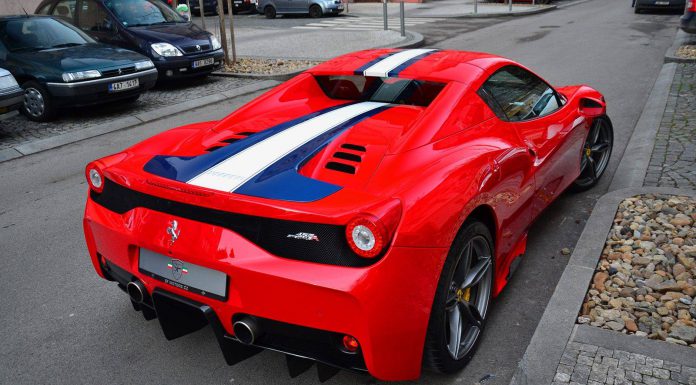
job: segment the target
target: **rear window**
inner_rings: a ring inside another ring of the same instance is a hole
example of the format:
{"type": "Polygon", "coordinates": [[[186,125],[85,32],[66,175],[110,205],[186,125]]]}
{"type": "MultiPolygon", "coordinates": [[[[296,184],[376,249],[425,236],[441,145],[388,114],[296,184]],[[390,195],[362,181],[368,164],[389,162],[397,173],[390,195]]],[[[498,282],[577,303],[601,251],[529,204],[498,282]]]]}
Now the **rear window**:
{"type": "Polygon", "coordinates": [[[370,77],[356,75],[354,76],[314,76],[322,89],[329,98],[360,101],[370,101],[419,106],[428,106],[437,96],[446,85],[442,83],[410,79],[370,77]]]}

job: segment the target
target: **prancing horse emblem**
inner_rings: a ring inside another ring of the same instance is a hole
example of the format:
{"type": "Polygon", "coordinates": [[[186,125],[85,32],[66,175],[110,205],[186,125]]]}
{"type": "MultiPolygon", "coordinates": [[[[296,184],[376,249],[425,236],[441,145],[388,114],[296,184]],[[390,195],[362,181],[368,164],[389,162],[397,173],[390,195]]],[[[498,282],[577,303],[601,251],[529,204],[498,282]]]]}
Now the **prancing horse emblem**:
{"type": "Polygon", "coordinates": [[[169,225],[166,230],[167,233],[170,237],[169,245],[171,246],[175,243],[178,238],[180,234],[180,229],[178,229],[178,222],[175,220],[169,221],[169,225]]]}

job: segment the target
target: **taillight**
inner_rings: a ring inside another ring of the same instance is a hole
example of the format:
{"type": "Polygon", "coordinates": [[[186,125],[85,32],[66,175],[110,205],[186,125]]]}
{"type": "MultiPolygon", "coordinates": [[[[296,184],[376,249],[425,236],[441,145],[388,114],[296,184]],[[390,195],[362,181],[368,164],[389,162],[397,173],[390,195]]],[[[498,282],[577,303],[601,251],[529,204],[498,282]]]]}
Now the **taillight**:
{"type": "Polygon", "coordinates": [[[379,255],[382,251],[386,243],[386,232],[384,227],[378,219],[370,215],[360,215],[349,222],[346,228],[346,236],[351,249],[360,256],[366,258],[373,258],[379,255]]]}
{"type": "Polygon", "coordinates": [[[696,12],[696,3],[692,0],[688,0],[687,3],[686,7],[689,11],[696,12]]]}
{"type": "Polygon", "coordinates": [[[86,168],[86,177],[89,185],[92,190],[98,193],[102,192],[104,185],[104,177],[101,168],[94,162],[89,164],[86,168]]]}

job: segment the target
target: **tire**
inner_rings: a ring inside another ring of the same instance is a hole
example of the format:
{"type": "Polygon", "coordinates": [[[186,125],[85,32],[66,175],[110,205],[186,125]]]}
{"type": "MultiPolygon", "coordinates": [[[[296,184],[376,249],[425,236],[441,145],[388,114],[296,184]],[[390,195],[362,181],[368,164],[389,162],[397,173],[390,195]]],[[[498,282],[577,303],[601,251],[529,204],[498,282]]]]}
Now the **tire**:
{"type": "Polygon", "coordinates": [[[642,10],[638,5],[639,4],[635,4],[634,7],[634,12],[635,14],[639,14],[643,11],[642,10]]]}
{"type": "Polygon", "coordinates": [[[42,85],[35,81],[28,81],[22,84],[22,88],[25,90],[24,101],[21,108],[23,114],[30,120],[40,122],[44,122],[52,120],[56,114],[56,110],[51,96],[48,92],[42,85]]]}
{"type": "Polygon", "coordinates": [[[323,12],[320,6],[316,4],[312,5],[311,5],[309,9],[309,16],[312,18],[321,18],[323,14],[323,12]]]}
{"type": "Polygon", "coordinates": [[[490,231],[484,223],[474,220],[468,220],[461,228],[452,245],[442,270],[431,311],[424,349],[424,364],[427,368],[444,373],[453,373],[463,369],[473,356],[480,342],[484,329],[494,281],[494,246],[490,231]],[[453,327],[459,327],[459,333],[453,333],[453,327]],[[460,283],[461,277],[471,277],[472,274],[474,279],[464,279],[460,283]],[[453,335],[461,336],[454,343],[453,335]],[[450,320],[458,320],[456,326],[450,320]],[[467,281],[475,283],[466,286],[467,281]],[[471,322],[466,320],[476,320],[476,322],[471,322]]]}
{"type": "Polygon", "coordinates": [[[571,186],[571,190],[578,192],[588,190],[597,184],[606,170],[611,156],[613,145],[613,126],[610,120],[607,116],[602,116],[594,119],[587,137],[583,146],[583,152],[580,159],[581,165],[581,173],[571,186]]]}
{"type": "Polygon", "coordinates": [[[139,99],[141,95],[139,93],[138,95],[129,97],[125,99],[122,100],[121,103],[126,104],[130,104],[134,103],[139,99]]]}
{"type": "Polygon", "coordinates": [[[274,7],[269,5],[264,8],[264,14],[267,19],[274,19],[276,16],[276,11],[274,7]]]}

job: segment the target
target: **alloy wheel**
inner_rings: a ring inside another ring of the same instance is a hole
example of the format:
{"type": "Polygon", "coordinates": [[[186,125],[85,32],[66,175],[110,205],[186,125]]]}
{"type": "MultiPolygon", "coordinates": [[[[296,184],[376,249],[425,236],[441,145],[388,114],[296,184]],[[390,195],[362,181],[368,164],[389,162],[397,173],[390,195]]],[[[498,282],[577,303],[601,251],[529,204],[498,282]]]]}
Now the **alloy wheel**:
{"type": "Polygon", "coordinates": [[[30,88],[25,89],[24,102],[24,107],[27,113],[33,117],[37,118],[43,115],[45,110],[45,102],[42,93],[38,90],[34,88],[30,87],[30,88]]]}
{"type": "Polygon", "coordinates": [[[469,240],[463,249],[453,276],[445,307],[446,333],[447,349],[454,360],[458,360],[465,356],[474,346],[482,330],[488,307],[492,284],[492,256],[491,249],[486,239],[482,236],[475,236],[469,240]]]}
{"type": "Polygon", "coordinates": [[[604,172],[608,164],[613,143],[613,134],[610,126],[607,120],[599,118],[594,121],[584,145],[581,160],[581,175],[575,183],[580,186],[586,186],[594,184],[604,172]]]}

